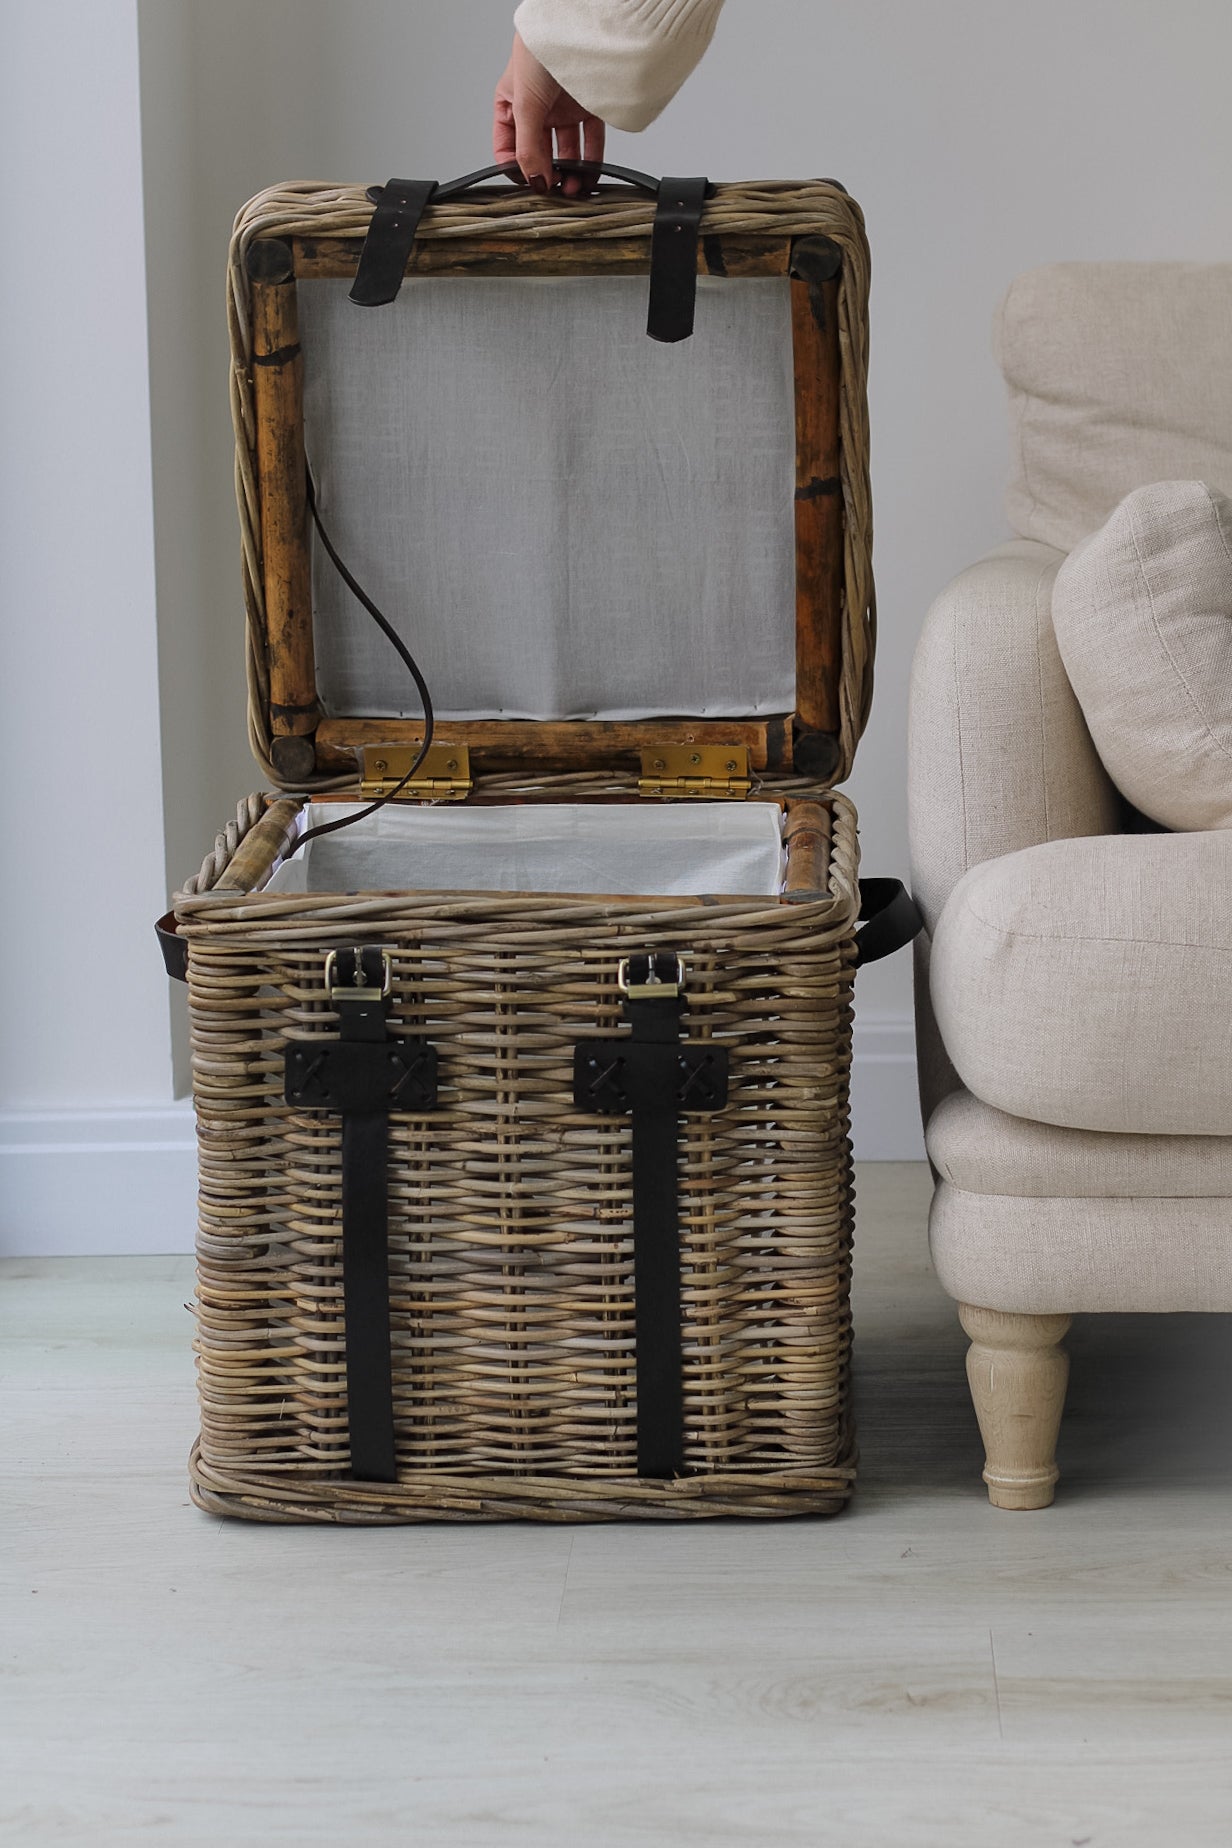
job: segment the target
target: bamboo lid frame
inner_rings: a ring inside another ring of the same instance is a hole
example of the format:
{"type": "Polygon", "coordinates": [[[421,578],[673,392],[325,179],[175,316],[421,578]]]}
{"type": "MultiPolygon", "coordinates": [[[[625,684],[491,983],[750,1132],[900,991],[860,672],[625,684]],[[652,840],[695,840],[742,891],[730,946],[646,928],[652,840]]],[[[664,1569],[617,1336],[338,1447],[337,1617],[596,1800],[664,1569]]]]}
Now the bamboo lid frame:
{"type": "MultiPolygon", "coordinates": [[[[698,271],[714,275],[790,275],[796,403],[797,710],[793,721],[504,722],[438,727],[438,737],[466,737],[485,775],[634,770],[639,744],[748,742],[752,767],[766,787],[824,788],[848,776],[871,701],[875,622],[866,386],[869,256],[860,207],[832,181],[722,184],[706,207],[698,271]]],[[[256,196],[238,214],[229,250],[228,301],[232,353],[231,386],[247,629],[249,736],[254,755],[273,782],[295,790],[339,788],[355,782],[355,748],[377,724],[382,741],[416,738],[417,721],[320,720],[313,665],[310,554],[304,496],[302,377],[295,286],[300,277],[352,277],[373,208],[364,189],[304,183],[279,185],[256,196]]],[[[411,254],[408,274],[647,274],[654,201],[621,190],[574,202],[515,191],[477,192],[428,211],[411,254]]]]}

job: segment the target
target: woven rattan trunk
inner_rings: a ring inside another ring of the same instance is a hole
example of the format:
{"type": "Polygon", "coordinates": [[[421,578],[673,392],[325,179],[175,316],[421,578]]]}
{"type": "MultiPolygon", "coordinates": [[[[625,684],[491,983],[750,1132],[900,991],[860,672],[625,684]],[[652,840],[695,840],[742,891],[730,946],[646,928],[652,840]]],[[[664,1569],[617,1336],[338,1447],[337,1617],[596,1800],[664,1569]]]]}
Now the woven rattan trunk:
{"type": "MultiPolygon", "coordinates": [[[[424,735],[415,716],[341,712],[318,687],[311,609],[322,619],[304,495],[304,390],[296,284],[356,275],[374,206],[359,188],[283,187],[254,199],[237,220],[230,275],[239,494],[247,590],[251,741],[275,790],[248,799],[174,903],[174,934],[189,988],[201,1183],[196,1322],[202,1432],[190,1461],[193,1499],[212,1511],[271,1521],[554,1520],[831,1513],[845,1504],[855,1473],[848,1391],[852,1210],[848,1094],[859,891],[854,809],[831,785],[849,769],[871,692],[872,608],[865,396],[867,256],[859,210],[840,187],[815,184],[713,189],[696,243],[701,277],[782,279],[794,353],[794,709],[716,716],[439,716],[430,777],[397,792],[419,803],[599,805],[716,797],[776,804],[786,842],[782,888],[759,895],[570,892],[383,888],[291,891],[270,878],[294,851],[309,809],[387,793],[424,735]],[[674,1123],[679,1253],[679,1458],[669,1473],[640,1468],[640,1333],[632,1119],[579,1106],[583,1055],[627,1045],[632,995],[646,996],[666,965],[680,970],[683,1057],[723,1064],[725,1088],[704,1110],[682,1101],[674,1123]],[[357,1468],[344,1258],[344,1116],[290,1080],[328,1059],[353,993],[334,984],[371,952],[387,983],[381,1056],[427,1047],[434,1076],[430,1108],[401,1091],[383,1108],[392,1480],[357,1468]]],[[[413,308],[417,277],[647,275],[661,198],[621,187],[578,201],[487,191],[430,202],[404,266],[413,308]]]]}

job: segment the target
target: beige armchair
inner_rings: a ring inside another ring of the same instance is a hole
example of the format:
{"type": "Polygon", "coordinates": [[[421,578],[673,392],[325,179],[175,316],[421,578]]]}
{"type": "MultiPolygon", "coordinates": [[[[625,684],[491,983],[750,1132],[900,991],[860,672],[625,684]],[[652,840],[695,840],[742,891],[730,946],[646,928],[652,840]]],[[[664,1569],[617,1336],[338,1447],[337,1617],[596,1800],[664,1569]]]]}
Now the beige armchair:
{"type": "Polygon", "coordinates": [[[917,1013],[925,1134],[936,1181],[929,1231],[936,1269],[972,1341],[967,1372],[987,1452],[986,1482],[995,1505],[1025,1510],[1050,1503],[1068,1365],[1060,1343],[1074,1313],[1232,1310],[1232,832],[1145,832],[1104,771],[1061,662],[1050,615],[1053,582],[1067,553],[1135,487],[1176,477],[1199,478],[1232,493],[1232,265],[1065,264],[1030,273],[1014,285],[998,317],[999,354],[1009,387],[1015,451],[1008,507],[1017,537],[962,574],[931,608],[915,659],[911,704],[910,801],[914,891],[926,923],[917,948],[917,1013]]]}

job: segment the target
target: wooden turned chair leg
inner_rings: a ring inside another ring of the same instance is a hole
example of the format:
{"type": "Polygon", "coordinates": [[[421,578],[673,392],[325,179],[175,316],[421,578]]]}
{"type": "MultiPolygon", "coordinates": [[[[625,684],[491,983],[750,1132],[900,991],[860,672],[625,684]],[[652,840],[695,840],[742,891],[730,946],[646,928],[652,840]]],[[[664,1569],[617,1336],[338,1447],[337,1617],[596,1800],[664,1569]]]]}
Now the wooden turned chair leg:
{"type": "Polygon", "coordinates": [[[1026,1510],[1050,1506],[1058,1473],[1054,1457],[1068,1378],[1069,1358],[1060,1344],[1071,1323],[1070,1316],[1012,1314],[959,1304],[959,1318],[972,1343],[967,1358],[967,1376],[987,1456],[983,1475],[992,1504],[1003,1509],[1026,1510]]]}

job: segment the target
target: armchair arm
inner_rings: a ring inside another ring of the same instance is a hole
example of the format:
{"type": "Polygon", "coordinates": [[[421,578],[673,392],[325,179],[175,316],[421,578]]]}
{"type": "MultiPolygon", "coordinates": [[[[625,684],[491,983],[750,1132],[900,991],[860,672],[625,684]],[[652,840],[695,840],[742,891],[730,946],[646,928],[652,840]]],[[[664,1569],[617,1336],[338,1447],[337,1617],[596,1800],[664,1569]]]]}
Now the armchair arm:
{"type": "Polygon", "coordinates": [[[955,884],[970,867],[1012,851],[1058,839],[1119,832],[1121,801],[1097,756],[1056,647],[1050,615],[1052,586],[1065,554],[1034,541],[1015,539],[959,575],[931,607],[916,651],[911,684],[909,728],[909,821],[913,891],[926,925],[917,942],[917,1028],[925,1122],[937,1100],[959,1084],[942,1051],[931,1016],[927,986],[929,945],[942,909],[955,884]]]}

